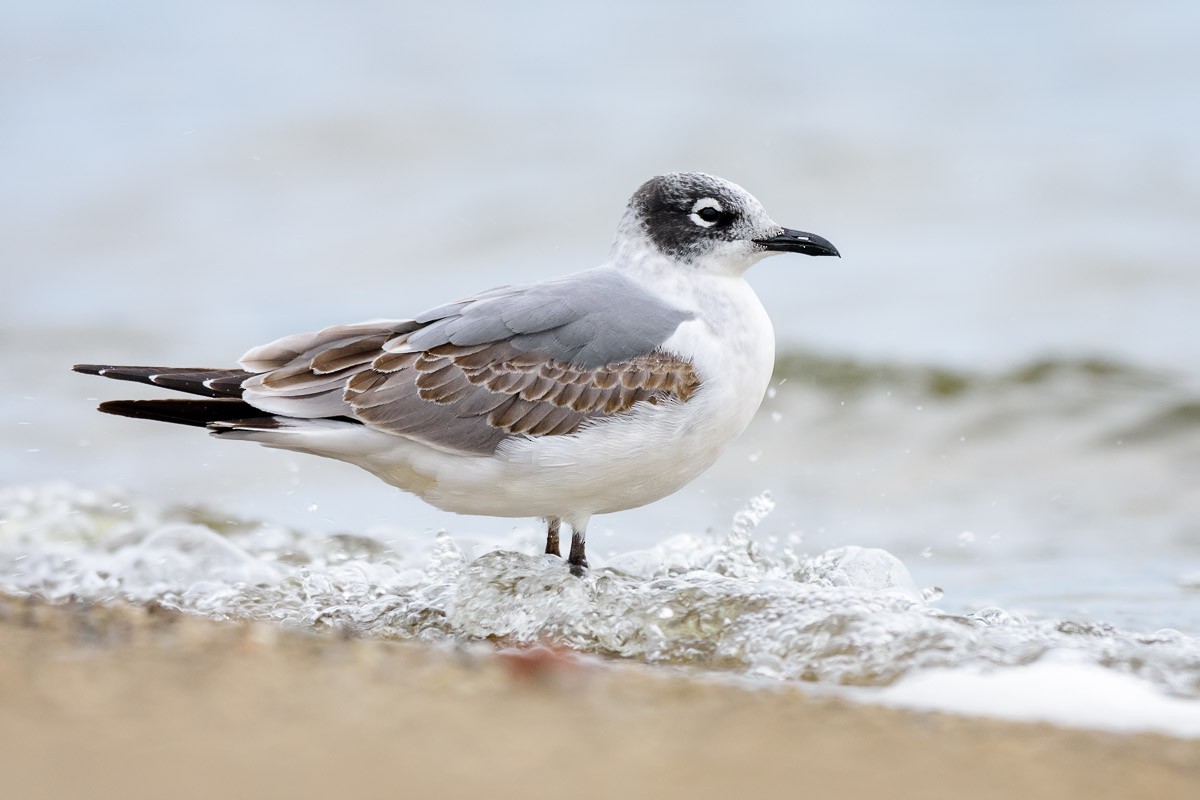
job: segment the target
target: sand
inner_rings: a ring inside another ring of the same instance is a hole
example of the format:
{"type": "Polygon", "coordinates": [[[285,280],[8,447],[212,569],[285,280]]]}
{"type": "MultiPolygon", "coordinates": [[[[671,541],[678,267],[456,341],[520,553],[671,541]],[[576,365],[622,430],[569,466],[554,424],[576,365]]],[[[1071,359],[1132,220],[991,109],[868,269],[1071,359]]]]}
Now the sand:
{"type": "Polygon", "coordinates": [[[1064,798],[1200,798],[1200,743],[1150,735],[1127,736],[885,709],[814,697],[796,688],[750,689],[642,667],[607,664],[541,650],[501,653],[288,632],[274,627],[199,619],[158,608],[57,605],[0,596],[0,795],[6,798],[405,798],[765,797],[1064,798]]]}

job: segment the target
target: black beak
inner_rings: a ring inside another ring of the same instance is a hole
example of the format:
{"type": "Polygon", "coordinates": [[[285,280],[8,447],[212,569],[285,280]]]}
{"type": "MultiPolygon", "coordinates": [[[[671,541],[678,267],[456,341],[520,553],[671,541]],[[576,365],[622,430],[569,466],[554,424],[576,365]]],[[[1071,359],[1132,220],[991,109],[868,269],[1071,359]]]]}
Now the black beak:
{"type": "Polygon", "coordinates": [[[783,228],[780,233],[772,237],[752,240],[757,244],[762,246],[770,251],[792,252],[815,256],[841,256],[834,244],[822,237],[814,234],[787,228],[783,228]]]}

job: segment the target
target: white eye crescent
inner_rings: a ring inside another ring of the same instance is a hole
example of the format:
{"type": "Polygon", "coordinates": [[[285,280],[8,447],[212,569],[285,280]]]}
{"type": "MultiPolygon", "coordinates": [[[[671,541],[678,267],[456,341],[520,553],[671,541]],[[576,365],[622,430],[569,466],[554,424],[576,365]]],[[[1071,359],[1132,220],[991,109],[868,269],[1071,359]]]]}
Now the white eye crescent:
{"type": "Polygon", "coordinates": [[[723,207],[720,202],[712,198],[703,198],[696,201],[692,208],[689,218],[693,223],[701,227],[710,228],[717,224],[724,212],[723,207]]]}

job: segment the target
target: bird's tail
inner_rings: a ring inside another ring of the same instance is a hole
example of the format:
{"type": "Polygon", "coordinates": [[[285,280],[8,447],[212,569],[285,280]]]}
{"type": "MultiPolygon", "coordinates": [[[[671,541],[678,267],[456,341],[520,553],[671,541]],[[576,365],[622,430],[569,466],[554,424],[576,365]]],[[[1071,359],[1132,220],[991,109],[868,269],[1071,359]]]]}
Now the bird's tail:
{"type": "Polygon", "coordinates": [[[241,398],[243,382],[254,374],[240,369],[179,368],[144,366],[124,366],[81,364],[73,366],[73,370],[80,373],[97,375],[118,380],[133,381],[212,398],[241,398]]]}
{"type": "Polygon", "coordinates": [[[100,412],[121,416],[208,428],[211,423],[224,422],[256,423],[261,427],[274,427],[273,418],[243,401],[231,399],[201,400],[177,399],[157,399],[153,400],[122,400],[103,402],[97,407],[100,412]]]}
{"type": "Polygon", "coordinates": [[[98,407],[101,412],[122,416],[208,428],[211,423],[239,421],[270,429],[275,424],[273,417],[241,400],[242,384],[252,373],[237,369],[172,368],[141,366],[117,366],[82,364],[73,367],[74,371],[116,379],[143,383],[202,396],[208,399],[123,400],[104,402],[98,407]]]}

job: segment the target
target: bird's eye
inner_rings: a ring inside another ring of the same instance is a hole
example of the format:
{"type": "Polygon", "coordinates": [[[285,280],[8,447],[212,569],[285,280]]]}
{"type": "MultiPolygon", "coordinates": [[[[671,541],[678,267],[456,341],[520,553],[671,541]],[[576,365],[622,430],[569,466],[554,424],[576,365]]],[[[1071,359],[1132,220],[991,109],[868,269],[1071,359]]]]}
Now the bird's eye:
{"type": "Polygon", "coordinates": [[[712,227],[722,220],[724,210],[719,202],[711,198],[704,198],[697,201],[693,206],[689,217],[694,224],[707,228],[712,227]]]}

